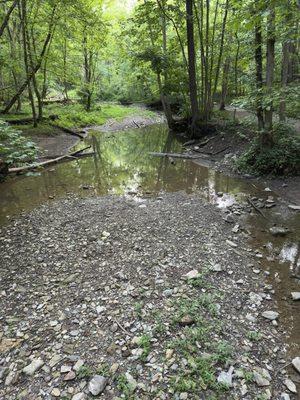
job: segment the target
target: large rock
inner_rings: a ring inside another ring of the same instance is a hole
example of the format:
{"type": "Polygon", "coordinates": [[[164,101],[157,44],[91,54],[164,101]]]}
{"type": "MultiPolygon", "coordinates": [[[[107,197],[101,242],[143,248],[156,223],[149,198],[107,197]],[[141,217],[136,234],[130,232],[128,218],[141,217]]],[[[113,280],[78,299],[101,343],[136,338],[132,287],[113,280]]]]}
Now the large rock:
{"type": "Polygon", "coordinates": [[[259,387],[263,387],[268,386],[270,385],[271,377],[269,373],[266,369],[260,368],[257,367],[255,371],[253,372],[253,376],[254,380],[259,387]]]}
{"type": "Polygon", "coordinates": [[[295,383],[289,379],[286,379],[284,382],[285,386],[287,387],[289,391],[296,394],[297,393],[297,389],[295,383]]]}
{"type": "Polygon", "coordinates": [[[107,384],[107,378],[104,377],[99,375],[95,375],[89,383],[89,387],[88,385],[89,390],[92,395],[96,396],[102,393],[104,390],[107,384]]]}
{"type": "Polygon", "coordinates": [[[300,292],[291,292],[292,299],[295,301],[296,301],[300,300],[300,292]]]}
{"type": "Polygon", "coordinates": [[[34,359],[30,364],[23,368],[23,373],[25,373],[27,375],[31,376],[44,365],[44,361],[43,360],[39,358],[40,359],[34,359]]]}
{"type": "Polygon", "coordinates": [[[273,228],[272,226],[269,230],[272,235],[276,237],[283,236],[284,236],[289,233],[289,230],[283,227],[277,226],[279,227],[275,226],[273,228]]]}
{"type": "Polygon", "coordinates": [[[223,384],[229,387],[232,387],[232,376],[234,369],[231,365],[228,372],[222,371],[219,375],[217,379],[219,383],[223,384]]]}

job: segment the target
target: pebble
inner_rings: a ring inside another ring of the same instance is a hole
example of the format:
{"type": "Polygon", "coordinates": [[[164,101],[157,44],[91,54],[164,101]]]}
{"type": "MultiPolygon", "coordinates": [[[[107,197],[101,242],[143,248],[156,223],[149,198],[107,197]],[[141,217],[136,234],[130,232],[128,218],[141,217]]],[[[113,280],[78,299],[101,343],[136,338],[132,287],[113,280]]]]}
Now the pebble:
{"type": "Polygon", "coordinates": [[[295,369],[296,369],[299,374],[300,374],[300,358],[299,356],[297,357],[292,360],[292,364],[295,369]]]}
{"type": "Polygon", "coordinates": [[[270,385],[271,377],[269,373],[266,369],[258,368],[258,366],[254,372],[253,371],[253,376],[254,380],[259,387],[269,386],[270,385]]]}
{"type": "Polygon", "coordinates": [[[224,384],[229,387],[232,387],[232,376],[234,369],[231,365],[228,372],[222,371],[219,375],[217,379],[219,383],[224,384]]]}
{"type": "Polygon", "coordinates": [[[292,299],[295,301],[296,301],[300,300],[300,292],[291,292],[292,299]]]}
{"type": "Polygon", "coordinates": [[[192,270],[185,275],[185,278],[188,279],[195,279],[200,277],[200,272],[199,274],[198,270],[194,269],[195,270],[192,270]]]}
{"type": "Polygon", "coordinates": [[[107,378],[104,377],[100,375],[95,375],[89,383],[88,390],[89,388],[89,391],[92,395],[96,396],[103,392],[107,384],[107,378]]]}
{"type": "Polygon", "coordinates": [[[284,382],[285,386],[287,387],[289,391],[296,394],[297,393],[297,389],[295,384],[292,380],[288,379],[287,378],[284,382]]]}
{"type": "Polygon", "coordinates": [[[262,316],[267,319],[272,321],[277,319],[279,315],[279,313],[274,311],[266,311],[262,313],[262,316]]]}
{"type": "Polygon", "coordinates": [[[23,368],[23,373],[30,376],[34,375],[34,373],[44,365],[44,361],[41,359],[34,359],[30,364],[23,368]]]}
{"type": "Polygon", "coordinates": [[[60,397],[61,393],[59,389],[58,388],[54,388],[51,392],[51,396],[52,395],[55,397],[60,397]]]}
{"type": "Polygon", "coordinates": [[[285,393],[282,393],[280,399],[281,400],[290,400],[290,398],[289,394],[285,393]]]}
{"type": "Polygon", "coordinates": [[[72,400],[86,400],[87,397],[86,397],[85,393],[81,392],[76,394],[72,397],[72,400]]]}

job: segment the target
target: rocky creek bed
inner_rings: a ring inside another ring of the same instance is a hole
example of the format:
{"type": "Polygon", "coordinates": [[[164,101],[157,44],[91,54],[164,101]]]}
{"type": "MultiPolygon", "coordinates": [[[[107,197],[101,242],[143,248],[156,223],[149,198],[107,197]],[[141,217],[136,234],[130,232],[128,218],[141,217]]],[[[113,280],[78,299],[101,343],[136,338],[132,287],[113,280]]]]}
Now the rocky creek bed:
{"type": "MultiPolygon", "coordinates": [[[[55,398],[78,400],[94,398],[122,399],[296,399],[296,387],[288,375],[287,366],[292,360],[288,358],[284,342],[285,332],[273,295],[273,288],[266,282],[260,259],[247,243],[247,233],[228,223],[228,210],[221,210],[204,202],[197,196],[177,193],[149,199],[139,199],[133,196],[115,197],[69,198],[44,205],[0,228],[0,300],[1,304],[0,325],[0,398],[6,400],[19,399],[34,400],[55,398]]],[[[295,372],[299,366],[300,358],[294,358],[295,372]]]]}

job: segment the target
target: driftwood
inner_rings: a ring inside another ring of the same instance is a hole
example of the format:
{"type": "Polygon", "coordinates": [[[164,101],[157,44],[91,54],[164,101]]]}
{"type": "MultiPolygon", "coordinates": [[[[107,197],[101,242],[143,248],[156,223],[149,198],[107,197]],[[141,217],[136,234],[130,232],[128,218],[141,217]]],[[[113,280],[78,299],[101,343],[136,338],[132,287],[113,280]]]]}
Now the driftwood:
{"type": "Polygon", "coordinates": [[[267,218],[263,212],[257,207],[255,205],[249,197],[248,196],[247,200],[250,205],[264,218],[267,219],[267,218]]]}
{"type": "Polygon", "coordinates": [[[182,153],[165,153],[149,152],[149,155],[157,157],[163,157],[174,158],[191,159],[197,159],[202,157],[198,156],[197,156],[185,153],[181,154],[182,153]]]}
{"type": "Polygon", "coordinates": [[[50,126],[54,127],[54,128],[62,130],[64,132],[80,138],[80,139],[84,139],[84,136],[68,128],[62,127],[58,125],[50,123],[50,126]]]}
{"type": "Polygon", "coordinates": [[[78,150],[69,154],[66,154],[53,159],[34,164],[29,165],[21,167],[11,168],[9,168],[8,172],[11,173],[20,173],[40,168],[42,167],[43,168],[48,166],[54,164],[70,159],[77,159],[75,158],[90,156],[96,154],[93,152],[85,153],[81,153],[87,148],[79,150],[78,150]]]}

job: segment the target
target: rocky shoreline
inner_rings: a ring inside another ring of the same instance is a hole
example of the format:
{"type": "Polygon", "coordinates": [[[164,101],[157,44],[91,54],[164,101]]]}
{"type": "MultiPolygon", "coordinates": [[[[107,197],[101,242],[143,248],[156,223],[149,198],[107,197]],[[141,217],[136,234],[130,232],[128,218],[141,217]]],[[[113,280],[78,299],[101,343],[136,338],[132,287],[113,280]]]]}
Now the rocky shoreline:
{"type": "MultiPolygon", "coordinates": [[[[247,233],[228,222],[229,210],[221,210],[204,202],[197,196],[178,193],[150,199],[141,199],[134,196],[90,198],[86,199],[71,198],[44,205],[0,228],[0,299],[1,305],[0,328],[0,399],[48,399],[80,400],[92,398],[122,399],[296,399],[296,386],[288,375],[287,367],[292,361],[287,358],[287,350],[284,344],[285,329],[280,320],[272,286],[265,281],[265,273],[256,252],[247,243],[247,233]]],[[[299,372],[299,358],[295,354],[294,369],[299,372]]]]}

